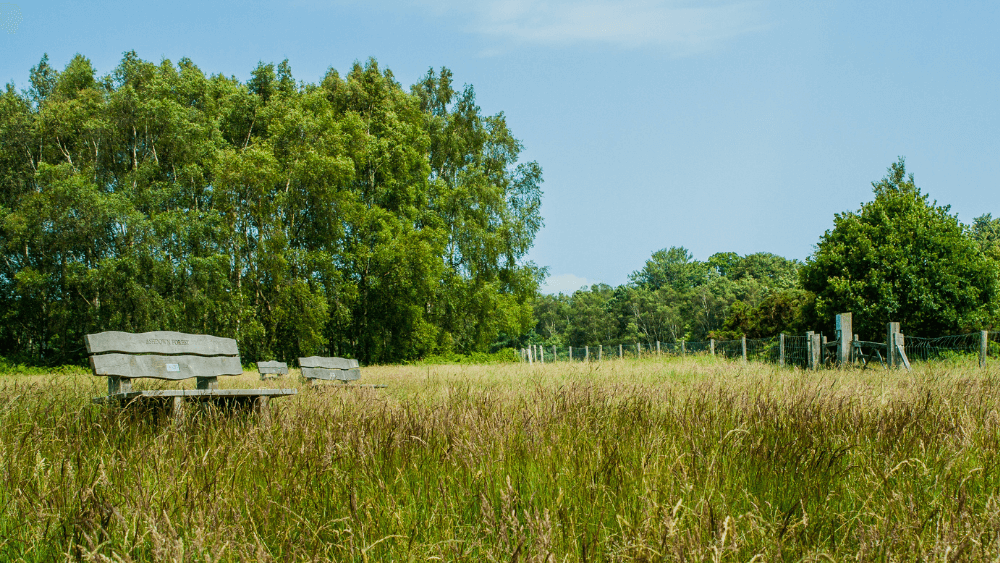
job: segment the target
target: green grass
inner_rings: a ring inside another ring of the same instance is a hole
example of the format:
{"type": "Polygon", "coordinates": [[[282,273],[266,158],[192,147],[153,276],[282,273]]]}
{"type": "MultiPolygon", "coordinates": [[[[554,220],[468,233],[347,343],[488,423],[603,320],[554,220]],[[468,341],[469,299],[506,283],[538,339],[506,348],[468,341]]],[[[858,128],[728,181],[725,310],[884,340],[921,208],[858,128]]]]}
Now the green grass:
{"type": "MultiPolygon", "coordinates": [[[[362,382],[389,384],[387,389],[330,387],[274,401],[269,422],[252,414],[193,409],[181,424],[158,412],[121,411],[90,404],[102,391],[103,380],[84,375],[4,376],[0,409],[0,560],[187,561],[456,561],[903,561],[996,560],[1000,552],[1000,378],[973,365],[919,365],[914,373],[867,370],[809,372],[690,358],[581,364],[365,367],[362,382]]],[[[263,382],[250,373],[224,383],[230,387],[299,386],[294,378],[263,382]]]]}

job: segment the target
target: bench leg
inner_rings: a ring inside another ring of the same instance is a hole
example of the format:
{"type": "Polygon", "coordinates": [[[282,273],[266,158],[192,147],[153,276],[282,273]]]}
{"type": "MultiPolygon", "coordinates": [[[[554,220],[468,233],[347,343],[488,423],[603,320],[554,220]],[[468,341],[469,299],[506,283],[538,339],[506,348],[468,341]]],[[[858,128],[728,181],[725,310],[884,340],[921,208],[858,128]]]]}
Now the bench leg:
{"type": "Polygon", "coordinates": [[[183,397],[174,397],[172,400],[172,415],[174,423],[179,424],[183,423],[185,416],[185,401],[183,397]]]}
{"type": "Polygon", "coordinates": [[[270,422],[270,418],[269,397],[263,396],[259,396],[254,399],[254,408],[261,421],[265,423],[265,424],[270,422]]]}

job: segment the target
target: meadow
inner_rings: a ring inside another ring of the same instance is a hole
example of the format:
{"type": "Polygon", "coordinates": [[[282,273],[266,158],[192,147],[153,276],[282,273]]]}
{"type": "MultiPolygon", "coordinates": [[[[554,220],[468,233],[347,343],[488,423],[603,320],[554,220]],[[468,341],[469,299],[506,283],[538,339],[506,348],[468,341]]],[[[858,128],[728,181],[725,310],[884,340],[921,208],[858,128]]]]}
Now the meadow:
{"type": "Polygon", "coordinates": [[[254,371],[222,382],[224,387],[299,386],[299,395],[272,401],[270,416],[192,407],[181,422],[162,412],[100,407],[90,400],[106,391],[103,379],[81,374],[5,375],[0,382],[0,561],[540,561],[996,561],[1000,555],[1000,381],[997,370],[959,362],[918,364],[912,373],[879,369],[808,372],[772,366],[690,357],[590,363],[404,366],[364,367],[362,382],[386,384],[388,388],[303,387],[294,376],[261,383],[254,371]]]}

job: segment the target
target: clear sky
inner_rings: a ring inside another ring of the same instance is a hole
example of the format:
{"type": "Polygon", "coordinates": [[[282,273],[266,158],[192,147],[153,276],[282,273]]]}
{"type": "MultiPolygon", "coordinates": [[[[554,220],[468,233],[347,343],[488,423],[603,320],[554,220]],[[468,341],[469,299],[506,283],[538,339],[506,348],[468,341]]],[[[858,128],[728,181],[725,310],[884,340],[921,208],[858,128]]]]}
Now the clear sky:
{"type": "Polygon", "coordinates": [[[543,227],[528,258],[550,270],[549,291],[571,291],[587,283],[622,284],[656,249],[685,245],[701,260],[718,251],[769,252],[805,260],[837,212],[856,209],[871,198],[871,185],[898,156],[904,156],[920,187],[967,222],[984,213],[1000,214],[1000,1],[912,1],[708,0],[670,1],[551,0],[255,1],[90,2],[22,0],[0,5],[0,80],[25,89],[29,70],[45,52],[59,69],[77,52],[89,57],[101,74],[111,71],[128,49],[148,60],[191,58],[203,71],[246,78],[258,62],[289,60],[296,79],[315,83],[331,66],[344,74],[354,61],[374,57],[407,88],[432,66],[452,68],[456,82],[474,85],[480,106],[488,113],[504,112],[515,135],[524,142],[524,159],[538,161],[544,169],[543,227]]]}

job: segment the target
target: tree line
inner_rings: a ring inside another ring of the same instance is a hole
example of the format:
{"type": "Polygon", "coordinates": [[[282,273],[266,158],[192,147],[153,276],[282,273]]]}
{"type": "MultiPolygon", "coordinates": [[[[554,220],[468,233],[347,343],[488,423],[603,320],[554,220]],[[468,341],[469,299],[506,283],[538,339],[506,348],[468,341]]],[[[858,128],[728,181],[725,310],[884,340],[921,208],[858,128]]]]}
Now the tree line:
{"type": "Polygon", "coordinates": [[[288,62],[257,65],[246,82],[219,74],[207,76],[191,60],[148,62],[129,51],[113,71],[100,77],[87,58],[77,55],[60,72],[43,56],[22,92],[9,83],[0,98],[0,356],[46,365],[82,360],[84,334],[106,330],[173,330],[236,337],[245,361],[326,354],[356,357],[367,363],[487,352],[528,343],[575,345],[761,337],[812,330],[832,332],[833,314],[849,310],[862,337],[879,339],[887,321],[900,321],[909,334],[937,335],[997,327],[1000,316],[1000,220],[984,215],[967,225],[919,189],[900,158],[873,187],[873,200],[839,215],[804,263],[771,254],[718,253],[701,262],[682,246],[659,250],[621,286],[595,285],[568,295],[539,295],[545,270],[524,259],[541,225],[541,166],[520,160],[521,146],[501,114],[485,115],[476,104],[472,86],[456,89],[449,69],[432,70],[407,90],[373,60],[357,64],[343,77],[331,68],[319,83],[296,82],[288,62]]]}
{"type": "Polygon", "coordinates": [[[865,340],[884,340],[886,322],[899,321],[908,334],[934,336],[993,329],[1000,326],[1000,220],[986,213],[965,226],[947,205],[940,205],[917,187],[902,158],[890,166],[885,177],[872,184],[874,198],[855,211],[835,214],[833,227],[822,235],[813,254],[804,263],[763,252],[744,256],[720,252],[701,262],[682,246],[659,250],[620,287],[597,284],[566,295],[540,295],[535,302],[536,321],[530,340],[537,344],[578,346],[640,342],[650,347],[662,342],[764,337],[814,330],[834,334],[834,314],[851,311],[855,330],[865,340]]]}
{"type": "Polygon", "coordinates": [[[207,76],[191,60],[148,62],[129,51],[110,74],[99,76],[88,59],[78,54],[60,72],[44,57],[30,72],[29,87],[21,92],[8,83],[0,102],[0,355],[49,364],[80,361],[84,334],[106,330],[173,330],[236,337],[245,361],[327,354],[356,357],[366,362],[402,361],[435,353],[488,351],[531,330],[533,298],[544,271],[524,259],[542,222],[540,211],[542,172],[538,163],[520,161],[521,146],[501,114],[485,115],[476,104],[472,86],[456,89],[449,69],[431,70],[407,91],[373,60],[355,64],[344,77],[331,69],[318,84],[296,82],[288,62],[258,65],[246,82],[219,74],[207,76]]]}

